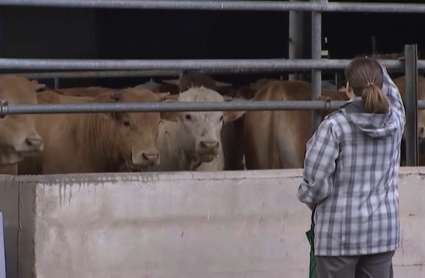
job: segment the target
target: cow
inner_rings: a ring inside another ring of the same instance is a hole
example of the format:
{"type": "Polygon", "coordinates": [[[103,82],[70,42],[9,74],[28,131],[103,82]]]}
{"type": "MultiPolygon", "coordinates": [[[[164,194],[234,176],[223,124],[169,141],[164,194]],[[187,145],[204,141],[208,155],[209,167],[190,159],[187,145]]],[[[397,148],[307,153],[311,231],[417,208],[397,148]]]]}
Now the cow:
{"type": "MultiPolygon", "coordinates": [[[[117,172],[140,170],[146,170],[160,163],[160,155],[156,145],[161,114],[156,112],[144,113],[120,112],[118,113],[61,114],[52,115],[46,114],[35,116],[36,126],[40,134],[45,140],[45,147],[40,158],[31,162],[25,161],[19,167],[19,174],[51,174],[117,172]]],[[[81,97],[65,96],[49,91],[37,93],[38,103],[152,103],[161,101],[160,96],[148,90],[125,89],[119,92],[103,93],[94,98],[88,97],[81,97]]]]}
{"type": "MultiPolygon", "coordinates": [[[[165,112],[160,115],[163,120],[163,124],[159,126],[158,144],[158,148],[161,154],[161,164],[151,168],[151,171],[217,171],[224,170],[225,164],[221,136],[221,132],[223,125],[227,122],[234,121],[242,116],[246,112],[242,111],[216,111],[210,112],[207,111],[203,112],[165,112]]],[[[222,95],[215,91],[202,86],[191,88],[179,94],[174,99],[168,98],[166,102],[224,102],[225,100],[222,95]]]]}
{"type": "MultiPolygon", "coordinates": [[[[246,166],[248,170],[261,169],[303,168],[303,161],[306,149],[306,143],[311,136],[311,126],[312,110],[282,110],[280,111],[246,111],[244,120],[245,130],[244,136],[245,142],[244,146],[245,154],[246,166]]],[[[305,101],[312,100],[312,88],[310,83],[303,81],[272,81],[263,86],[257,93],[252,101],[305,101]]],[[[326,99],[341,100],[349,100],[344,92],[323,90],[322,94],[322,98],[326,99]]],[[[325,113],[320,113],[322,117],[331,112],[330,110],[325,113]]]]}
{"type": "MultiPolygon", "coordinates": [[[[243,115],[241,118],[225,123],[222,129],[221,136],[222,143],[225,160],[225,170],[244,170],[243,157],[243,150],[241,145],[243,138],[243,115]]],[[[183,92],[193,88],[198,88],[202,86],[217,92],[224,96],[226,98],[233,98],[236,94],[236,90],[228,83],[218,82],[208,75],[197,73],[190,73],[180,78],[180,79],[165,80],[161,81],[166,84],[175,86],[179,92],[183,92]]]]}
{"type": "MultiPolygon", "coordinates": [[[[28,157],[34,156],[38,154],[43,150],[44,144],[43,139],[39,134],[35,126],[33,115],[23,114],[17,115],[7,115],[3,118],[0,118],[0,174],[7,174],[16,175],[18,163],[28,157]]],[[[5,101],[10,104],[37,104],[36,91],[45,86],[44,84],[40,84],[35,80],[31,81],[23,77],[12,75],[5,75],[0,78],[0,100],[5,101]]]]}
{"type": "MultiPolygon", "coordinates": [[[[419,147],[418,151],[419,153],[419,166],[425,166],[425,155],[424,151],[425,139],[425,110],[418,109],[417,114],[417,131],[419,147]]],[[[425,77],[421,76],[418,76],[417,91],[418,94],[417,99],[420,100],[425,100],[425,77]]],[[[405,82],[405,76],[400,76],[393,80],[395,84],[398,88],[401,95],[404,101],[406,97],[405,82]]],[[[406,164],[405,142],[406,138],[406,130],[403,136],[403,141],[401,155],[402,156],[401,161],[401,166],[405,166],[406,164]]]]}
{"type": "MultiPolygon", "coordinates": [[[[418,139],[422,142],[425,138],[425,110],[418,110],[417,113],[417,129],[418,139]]],[[[404,101],[405,101],[406,95],[405,80],[405,76],[401,76],[393,80],[395,84],[398,88],[401,95],[404,101]]],[[[418,95],[418,100],[425,100],[425,77],[421,76],[418,76],[418,81],[417,86],[418,84],[418,91],[417,89],[418,95]]],[[[405,139],[405,135],[404,133],[404,137],[405,139]]]]}

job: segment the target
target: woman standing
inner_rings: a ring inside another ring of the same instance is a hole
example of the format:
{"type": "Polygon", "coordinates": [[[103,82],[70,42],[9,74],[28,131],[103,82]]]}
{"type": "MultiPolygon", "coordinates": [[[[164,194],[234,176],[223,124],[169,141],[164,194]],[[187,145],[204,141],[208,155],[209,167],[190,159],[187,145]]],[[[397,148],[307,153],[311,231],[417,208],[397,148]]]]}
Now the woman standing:
{"type": "Polygon", "coordinates": [[[400,146],[405,124],[405,111],[398,89],[389,76],[386,69],[375,60],[367,58],[356,58],[348,66],[345,71],[347,81],[346,92],[351,100],[337,111],[328,115],[308,142],[303,171],[303,181],[299,187],[297,196],[300,201],[315,209],[313,218],[315,223],[314,234],[314,242],[316,262],[316,278],[390,277],[392,270],[392,257],[399,246],[400,234],[398,187],[398,176],[400,161],[400,146]]]}

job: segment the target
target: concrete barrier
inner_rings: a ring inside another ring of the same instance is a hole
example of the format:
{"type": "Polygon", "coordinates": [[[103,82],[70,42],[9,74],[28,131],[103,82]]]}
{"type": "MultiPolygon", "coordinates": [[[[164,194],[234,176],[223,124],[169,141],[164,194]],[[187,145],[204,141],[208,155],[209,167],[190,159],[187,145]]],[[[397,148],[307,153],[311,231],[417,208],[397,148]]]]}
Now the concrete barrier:
{"type": "MultiPolygon", "coordinates": [[[[297,201],[296,192],[301,179],[301,170],[265,171],[252,171],[205,173],[170,173],[75,175],[19,177],[0,176],[0,209],[4,217],[7,270],[8,278],[123,277],[227,277],[279,277],[308,278],[309,247],[305,234],[309,227],[310,213],[307,207],[297,201]]],[[[394,260],[396,277],[425,277],[422,270],[425,264],[425,235],[424,168],[402,168],[399,181],[402,225],[402,246],[397,252],[394,260]]]]}

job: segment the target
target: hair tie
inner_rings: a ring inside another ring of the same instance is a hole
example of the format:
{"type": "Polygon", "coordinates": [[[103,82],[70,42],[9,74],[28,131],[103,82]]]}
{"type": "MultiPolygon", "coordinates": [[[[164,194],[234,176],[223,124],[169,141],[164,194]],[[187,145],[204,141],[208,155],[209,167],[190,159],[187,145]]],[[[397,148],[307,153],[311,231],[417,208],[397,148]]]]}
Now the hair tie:
{"type": "Polygon", "coordinates": [[[366,84],[366,87],[372,86],[376,85],[372,82],[370,82],[366,84]]]}

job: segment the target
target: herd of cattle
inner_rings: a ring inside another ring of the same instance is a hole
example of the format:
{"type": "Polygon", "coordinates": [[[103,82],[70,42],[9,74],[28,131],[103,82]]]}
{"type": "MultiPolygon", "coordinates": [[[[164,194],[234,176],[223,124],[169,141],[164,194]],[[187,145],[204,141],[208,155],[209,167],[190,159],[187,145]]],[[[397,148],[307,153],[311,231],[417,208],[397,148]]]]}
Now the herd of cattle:
{"type": "MultiPolygon", "coordinates": [[[[284,110],[278,111],[168,112],[130,113],[126,112],[114,113],[12,115],[0,119],[0,174],[50,174],[151,171],[208,171],[258,169],[302,168],[306,143],[311,135],[311,110],[284,110]]],[[[0,76],[0,99],[12,104],[115,103],[190,102],[258,101],[312,100],[312,87],[308,82],[271,79],[261,79],[253,84],[236,88],[202,74],[189,74],[178,80],[165,80],[160,84],[151,81],[133,88],[115,89],[96,87],[51,90],[36,81],[13,75],[0,76]]],[[[343,91],[322,89],[322,98],[333,100],[348,100],[343,91]]],[[[425,111],[418,110],[418,141],[425,139],[425,111]]],[[[418,84],[418,99],[425,100],[425,78],[420,76],[418,84]]],[[[394,81],[404,97],[405,77],[397,77],[394,81]]],[[[321,119],[332,111],[321,111],[321,119]]],[[[425,164],[421,155],[420,165],[425,164]]]]}

